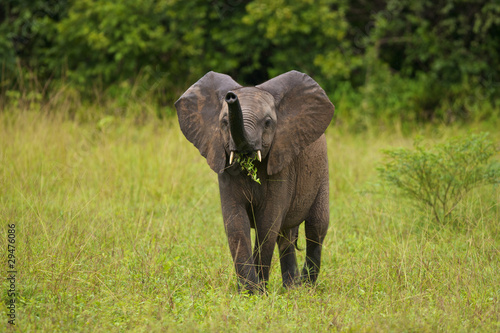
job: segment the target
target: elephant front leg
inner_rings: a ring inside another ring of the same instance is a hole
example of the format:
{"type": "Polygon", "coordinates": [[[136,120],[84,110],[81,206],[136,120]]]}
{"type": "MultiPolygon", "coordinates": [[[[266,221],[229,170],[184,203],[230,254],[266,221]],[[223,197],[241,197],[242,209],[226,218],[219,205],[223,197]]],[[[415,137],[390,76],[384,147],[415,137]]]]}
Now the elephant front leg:
{"type": "Polygon", "coordinates": [[[253,256],[259,278],[263,282],[265,287],[269,278],[270,268],[273,254],[279,231],[279,224],[275,219],[273,224],[273,222],[267,224],[263,222],[260,226],[256,227],[256,233],[254,249],[253,256]]]}
{"type": "Polygon", "coordinates": [[[228,216],[224,216],[225,227],[229,246],[232,256],[238,281],[238,291],[248,290],[251,294],[252,293],[260,290],[259,280],[252,256],[251,247],[250,224],[246,212],[242,211],[238,213],[228,216]]]}

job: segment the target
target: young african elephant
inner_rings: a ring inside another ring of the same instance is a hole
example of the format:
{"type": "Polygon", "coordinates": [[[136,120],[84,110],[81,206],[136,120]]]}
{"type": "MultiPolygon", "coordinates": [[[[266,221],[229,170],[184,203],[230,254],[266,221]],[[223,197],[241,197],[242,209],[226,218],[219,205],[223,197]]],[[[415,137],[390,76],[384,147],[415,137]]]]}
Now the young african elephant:
{"type": "Polygon", "coordinates": [[[308,75],[292,70],[255,87],[242,87],[228,75],[209,72],[187,90],[175,104],[181,129],[187,139],[195,145],[218,176],[223,218],[230,248],[239,282],[239,287],[251,292],[264,290],[267,282],[274,248],[277,242],[279,247],[283,286],[290,286],[301,281],[315,282],[320,269],[321,249],[329,224],[329,187],[327,149],[324,133],[334,115],[334,107],[321,87],[308,75]],[[298,272],[295,248],[299,225],[305,220],[306,246],[306,259],[301,276],[298,272]],[[241,160],[254,160],[260,184],[247,175],[247,171],[242,171],[241,160]],[[250,228],[255,228],[256,239],[252,254],[250,228]]]}

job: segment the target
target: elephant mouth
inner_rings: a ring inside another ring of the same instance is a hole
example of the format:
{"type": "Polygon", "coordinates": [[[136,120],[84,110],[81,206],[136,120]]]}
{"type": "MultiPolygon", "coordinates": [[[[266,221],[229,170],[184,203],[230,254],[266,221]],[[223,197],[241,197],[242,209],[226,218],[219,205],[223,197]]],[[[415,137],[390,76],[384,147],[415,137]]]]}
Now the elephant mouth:
{"type": "Polygon", "coordinates": [[[236,151],[231,151],[230,154],[229,161],[229,165],[230,165],[234,164],[232,163],[239,158],[238,157],[247,159],[251,159],[255,160],[256,159],[260,162],[262,162],[262,154],[260,149],[249,153],[244,153],[246,154],[239,153],[236,151]]]}

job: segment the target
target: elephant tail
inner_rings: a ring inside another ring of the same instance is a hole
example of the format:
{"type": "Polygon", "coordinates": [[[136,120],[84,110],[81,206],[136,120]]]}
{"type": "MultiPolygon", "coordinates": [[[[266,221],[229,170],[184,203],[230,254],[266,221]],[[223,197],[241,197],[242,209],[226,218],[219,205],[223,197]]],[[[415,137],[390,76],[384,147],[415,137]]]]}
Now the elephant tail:
{"type": "Polygon", "coordinates": [[[298,239],[296,239],[294,243],[294,245],[296,249],[296,250],[301,251],[305,250],[303,248],[299,248],[298,243],[298,239]]]}
{"type": "Polygon", "coordinates": [[[303,248],[299,248],[298,243],[298,238],[299,230],[298,226],[295,232],[294,239],[295,237],[294,245],[296,249],[296,250],[301,251],[305,250],[303,248]]]}

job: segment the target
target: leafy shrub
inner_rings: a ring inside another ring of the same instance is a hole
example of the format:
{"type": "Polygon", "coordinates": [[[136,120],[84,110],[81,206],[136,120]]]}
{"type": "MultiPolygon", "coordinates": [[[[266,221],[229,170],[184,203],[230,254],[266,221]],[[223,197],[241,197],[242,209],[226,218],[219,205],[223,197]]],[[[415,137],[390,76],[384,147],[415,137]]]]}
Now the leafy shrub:
{"type": "Polygon", "coordinates": [[[407,197],[422,205],[426,205],[431,208],[435,218],[439,222],[448,221],[450,215],[467,193],[474,188],[483,185],[500,183],[500,166],[498,162],[490,162],[491,158],[499,151],[488,138],[487,132],[454,139],[427,149],[423,147],[421,138],[415,141],[415,150],[403,149],[385,150],[384,152],[388,159],[378,170],[381,178],[390,184],[396,187],[407,197]]]}

